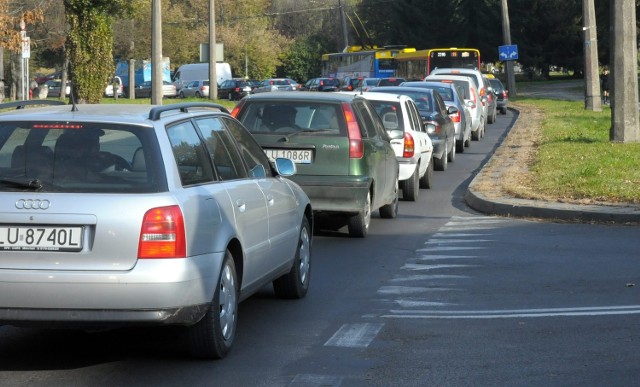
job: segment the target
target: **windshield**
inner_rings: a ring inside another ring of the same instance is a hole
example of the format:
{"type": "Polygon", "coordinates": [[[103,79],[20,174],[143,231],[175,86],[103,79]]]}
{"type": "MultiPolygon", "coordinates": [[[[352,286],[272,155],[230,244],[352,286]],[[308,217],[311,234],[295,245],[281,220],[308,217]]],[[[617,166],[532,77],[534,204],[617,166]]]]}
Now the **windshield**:
{"type": "Polygon", "coordinates": [[[290,133],[299,132],[306,135],[334,135],[346,133],[344,127],[345,126],[342,111],[340,105],[309,102],[275,101],[263,102],[257,102],[246,103],[240,114],[239,119],[252,134],[290,133]]]}

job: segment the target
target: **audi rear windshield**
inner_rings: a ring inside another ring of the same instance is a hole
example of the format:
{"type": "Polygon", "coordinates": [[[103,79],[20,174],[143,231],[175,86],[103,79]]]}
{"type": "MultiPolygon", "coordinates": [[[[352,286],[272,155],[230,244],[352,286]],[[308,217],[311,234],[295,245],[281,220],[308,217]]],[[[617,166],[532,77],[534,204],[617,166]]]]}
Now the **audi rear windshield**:
{"type": "Polygon", "coordinates": [[[160,192],[166,190],[166,177],[162,171],[157,142],[154,132],[146,128],[119,124],[74,122],[26,122],[0,122],[0,191],[86,192],[107,193],[141,193],[160,192]]]}

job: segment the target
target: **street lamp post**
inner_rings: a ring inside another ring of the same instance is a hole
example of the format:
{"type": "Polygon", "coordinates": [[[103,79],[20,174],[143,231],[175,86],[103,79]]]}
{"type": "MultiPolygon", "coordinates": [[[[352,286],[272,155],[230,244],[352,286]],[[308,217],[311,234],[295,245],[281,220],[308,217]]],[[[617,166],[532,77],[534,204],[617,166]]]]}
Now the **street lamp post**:
{"type": "MultiPolygon", "coordinates": [[[[504,44],[507,45],[511,45],[510,25],[508,11],[508,7],[507,0],[502,0],[501,4],[502,6],[502,24],[504,44]]],[[[506,65],[507,87],[510,96],[516,96],[515,75],[514,73],[513,62],[512,60],[507,60],[505,64],[506,65]]]]}

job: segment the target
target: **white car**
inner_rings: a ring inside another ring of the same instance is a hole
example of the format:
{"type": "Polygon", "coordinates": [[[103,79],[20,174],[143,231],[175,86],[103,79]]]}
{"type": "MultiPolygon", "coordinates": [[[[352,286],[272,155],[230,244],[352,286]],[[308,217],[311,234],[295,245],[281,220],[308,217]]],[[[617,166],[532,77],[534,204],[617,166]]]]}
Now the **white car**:
{"type": "Polygon", "coordinates": [[[413,201],[417,200],[419,193],[419,188],[431,188],[433,175],[433,165],[432,161],[433,145],[413,99],[404,95],[376,92],[363,92],[362,96],[369,100],[382,120],[385,127],[391,138],[391,144],[400,165],[398,181],[400,181],[404,200],[413,201]]]}
{"type": "Polygon", "coordinates": [[[484,135],[487,120],[478,90],[470,77],[443,74],[437,75],[430,74],[423,81],[452,82],[456,85],[462,86],[460,88],[465,94],[461,97],[465,100],[465,105],[470,111],[472,121],[471,128],[471,134],[472,140],[480,140],[484,135]]]}
{"type": "Polygon", "coordinates": [[[490,109],[488,98],[489,98],[488,93],[489,93],[490,85],[488,81],[481,71],[476,69],[458,68],[439,68],[434,70],[429,74],[438,75],[448,75],[463,76],[471,78],[473,80],[474,84],[478,91],[479,97],[483,110],[484,124],[493,123],[489,117],[494,113],[490,109]]]}

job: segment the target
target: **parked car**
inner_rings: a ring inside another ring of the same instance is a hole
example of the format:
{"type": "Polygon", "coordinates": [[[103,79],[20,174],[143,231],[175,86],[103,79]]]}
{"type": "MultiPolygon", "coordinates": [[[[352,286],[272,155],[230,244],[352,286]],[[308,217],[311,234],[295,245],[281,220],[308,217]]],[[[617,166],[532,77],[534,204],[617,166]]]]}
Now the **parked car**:
{"type": "Polygon", "coordinates": [[[397,77],[392,77],[388,78],[380,78],[376,86],[399,86],[401,83],[406,82],[406,79],[397,77]]]}
{"type": "MultiPolygon", "coordinates": [[[[220,105],[199,102],[153,106],[147,105],[83,104],[73,109],[68,105],[21,109],[0,114],[0,154],[10,157],[0,157],[0,189],[2,193],[0,233],[0,325],[101,329],[133,325],[186,326],[191,353],[197,358],[221,358],[230,350],[236,336],[238,303],[271,282],[279,298],[303,298],[308,291],[313,230],[312,210],[308,197],[299,186],[286,177],[296,172],[293,161],[280,158],[271,163],[251,134],[220,105]]],[[[26,105],[43,101],[24,101],[26,105]]]]}
{"type": "Polygon", "coordinates": [[[285,78],[270,78],[272,79],[267,79],[261,82],[259,86],[255,87],[252,91],[252,94],[267,92],[282,91],[295,91],[299,89],[299,84],[295,81],[291,79],[285,78]]]}
{"type": "Polygon", "coordinates": [[[396,218],[398,207],[398,180],[399,166],[388,135],[379,117],[368,100],[354,93],[323,93],[302,91],[297,93],[277,92],[250,95],[239,102],[232,112],[250,131],[270,157],[289,157],[297,163],[297,174],[290,178],[300,185],[309,197],[316,213],[346,219],[349,235],[353,237],[365,237],[369,230],[372,212],[378,209],[382,218],[396,218]]]}
{"type": "Polygon", "coordinates": [[[465,147],[470,147],[471,137],[471,122],[472,124],[471,114],[468,107],[466,107],[465,102],[461,95],[464,95],[464,90],[462,90],[462,86],[447,82],[439,82],[429,81],[425,82],[415,81],[410,82],[404,82],[399,86],[406,87],[416,87],[437,90],[442,97],[447,107],[451,106],[455,106],[457,111],[450,115],[454,124],[456,140],[456,152],[463,153],[465,147]]]}
{"type": "Polygon", "coordinates": [[[118,97],[119,96],[124,95],[124,88],[122,79],[118,76],[114,76],[110,83],[106,85],[104,95],[107,97],[113,97],[114,95],[113,88],[115,82],[118,97]]]}
{"type": "Polygon", "coordinates": [[[251,83],[247,80],[242,78],[235,78],[228,80],[224,81],[218,88],[218,96],[221,98],[225,98],[231,101],[239,100],[244,97],[248,95],[252,92],[252,87],[251,83]]]}
{"type": "Polygon", "coordinates": [[[372,88],[377,86],[380,80],[380,78],[363,78],[359,83],[356,88],[357,91],[368,91],[372,88]]]}
{"type": "Polygon", "coordinates": [[[353,91],[358,89],[362,84],[365,78],[363,77],[346,77],[342,80],[340,88],[341,91],[353,91]]]}
{"type": "MultiPolygon", "coordinates": [[[[152,91],[152,81],[146,81],[136,86],[134,90],[135,98],[150,98],[152,91]]],[[[163,97],[176,97],[177,95],[176,86],[172,83],[167,81],[163,81],[163,97]]]]}
{"type": "Polygon", "coordinates": [[[209,90],[210,84],[209,80],[196,80],[188,83],[179,91],[178,95],[180,98],[195,97],[200,98],[209,97],[209,90]]]}
{"type": "Polygon", "coordinates": [[[483,75],[481,71],[476,69],[458,68],[439,68],[432,71],[430,75],[453,75],[470,77],[473,80],[478,92],[479,97],[483,110],[483,116],[486,124],[491,123],[489,115],[491,114],[488,97],[488,90],[489,86],[488,81],[483,75]]]}
{"type": "Polygon", "coordinates": [[[496,78],[492,79],[489,79],[493,90],[496,96],[498,110],[499,110],[501,114],[506,114],[508,106],[509,99],[508,98],[508,92],[500,80],[496,78]]]}
{"type": "MultiPolygon", "coordinates": [[[[48,90],[47,97],[61,97],[62,81],[58,79],[53,80],[49,80],[45,82],[48,90]]],[[[65,89],[65,97],[70,95],[71,90],[70,83],[68,80],[65,89]]]]}
{"type": "Polygon", "coordinates": [[[307,82],[306,87],[308,91],[318,91],[323,92],[338,91],[340,84],[339,80],[335,78],[328,78],[313,78],[307,82]]]}
{"type": "Polygon", "coordinates": [[[404,201],[416,201],[419,195],[419,188],[431,188],[433,180],[433,164],[432,160],[433,146],[414,101],[409,96],[385,93],[365,92],[361,96],[369,100],[380,117],[391,139],[391,143],[399,163],[399,179],[404,201]]]}
{"type": "Polygon", "coordinates": [[[486,124],[486,120],[484,116],[484,112],[475,83],[468,77],[447,75],[431,75],[425,77],[425,81],[435,81],[451,83],[460,86],[459,90],[463,91],[464,95],[465,105],[468,107],[471,114],[472,121],[471,128],[471,136],[472,140],[480,140],[484,135],[486,124]]]}
{"type": "Polygon", "coordinates": [[[487,109],[488,111],[487,122],[491,124],[495,123],[497,115],[497,99],[492,87],[491,86],[490,80],[487,76],[483,74],[483,78],[485,83],[487,92],[486,91],[487,109]]]}
{"type": "Polygon", "coordinates": [[[377,92],[406,95],[410,97],[414,100],[424,124],[431,139],[433,146],[434,169],[441,171],[446,171],[449,162],[455,161],[456,151],[456,144],[455,129],[452,120],[449,115],[454,113],[458,110],[454,107],[447,108],[442,98],[437,91],[429,89],[424,89],[411,87],[391,86],[373,88],[372,92],[377,92]]]}

